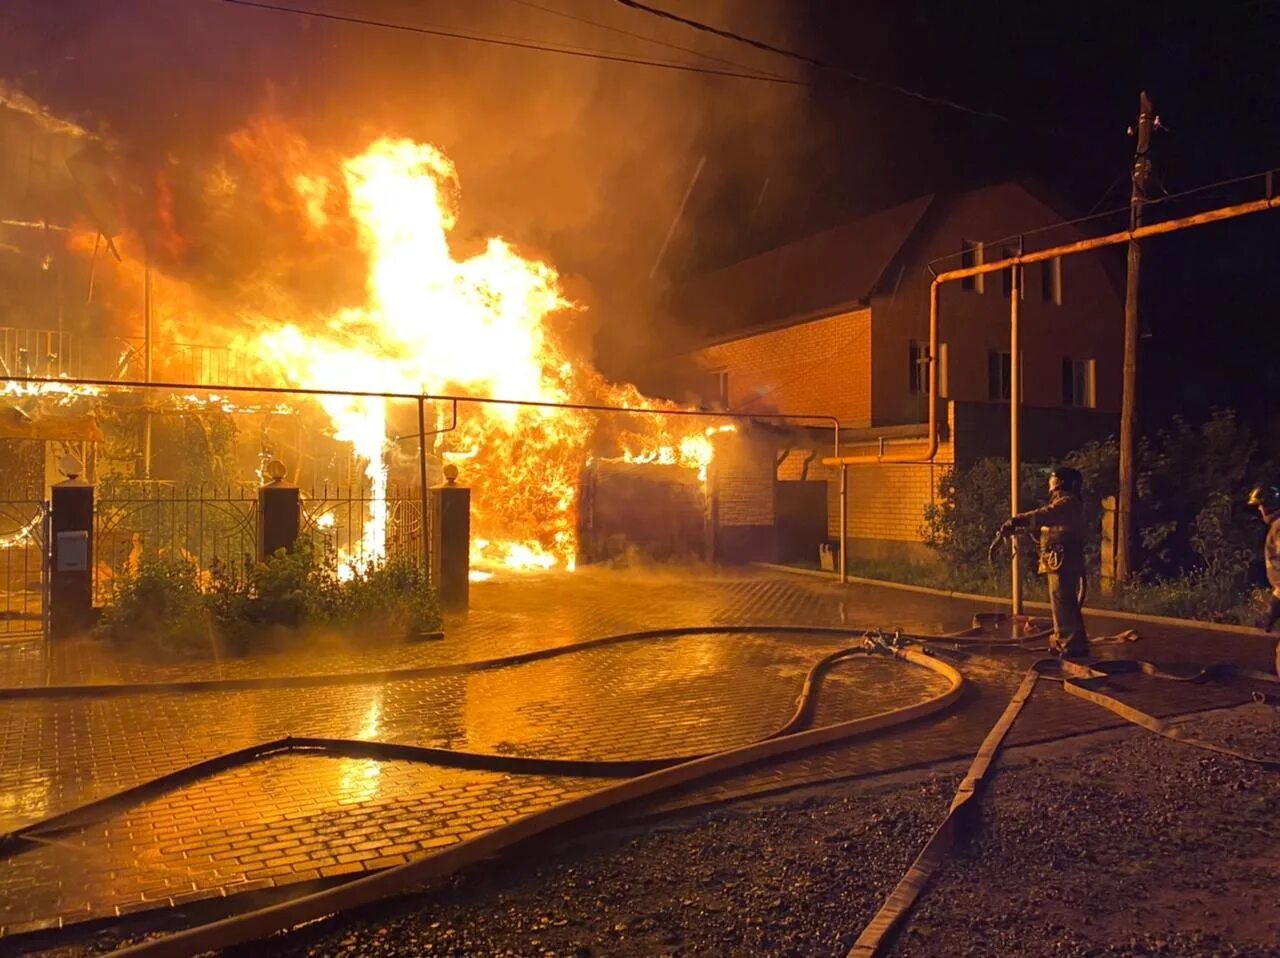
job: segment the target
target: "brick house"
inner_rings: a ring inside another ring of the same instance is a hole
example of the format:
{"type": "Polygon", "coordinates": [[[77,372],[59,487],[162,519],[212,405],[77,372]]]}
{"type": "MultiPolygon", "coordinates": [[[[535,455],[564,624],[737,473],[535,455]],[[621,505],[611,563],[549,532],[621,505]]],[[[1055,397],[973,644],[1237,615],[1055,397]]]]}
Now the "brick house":
{"type": "MultiPolygon", "coordinates": [[[[1021,180],[956,194],[924,196],[703,275],[673,290],[668,306],[675,322],[700,333],[702,345],[684,357],[699,369],[695,389],[710,406],[745,412],[834,415],[842,422],[843,455],[920,442],[926,432],[929,267],[939,271],[1012,255],[1020,234],[1070,219],[1073,213],[1021,180]]],[[[849,550],[851,556],[927,558],[921,539],[924,509],[935,498],[939,478],[950,467],[1008,453],[1010,279],[1007,272],[942,286],[938,365],[943,443],[932,464],[876,464],[849,467],[849,550]]],[[[1122,281],[1107,254],[1086,254],[1027,267],[1022,290],[1023,459],[1048,463],[1091,439],[1104,438],[1116,430],[1121,378],[1122,281]]],[[[838,495],[836,475],[819,461],[831,451],[830,430],[787,431],[762,426],[731,440],[747,445],[723,457],[711,486],[719,559],[801,558],[812,550],[816,512],[826,502],[826,537],[838,539],[838,495]]],[[[1045,248],[1085,237],[1080,227],[1057,226],[1025,238],[1025,249],[1045,248]]]]}

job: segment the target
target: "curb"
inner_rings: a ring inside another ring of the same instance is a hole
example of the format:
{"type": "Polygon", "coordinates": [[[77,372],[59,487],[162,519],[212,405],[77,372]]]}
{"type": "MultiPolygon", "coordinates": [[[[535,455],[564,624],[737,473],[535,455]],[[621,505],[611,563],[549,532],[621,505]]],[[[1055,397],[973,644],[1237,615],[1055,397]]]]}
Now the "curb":
{"type": "MultiPolygon", "coordinates": [[[[1217,623],[1086,606],[1083,611],[1089,616],[1172,626],[1203,631],[1249,636],[1254,638],[1275,641],[1275,638],[1250,626],[1217,623]]],[[[848,576],[847,583],[878,587],[954,599],[1007,606],[1011,601],[1005,597],[960,592],[866,577],[848,576]]],[[[838,576],[827,571],[801,568],[772,563],[758,562],[752,566],[835,581],[838,576]]],[[[1023,606],[1045,610],[1050,608],[1049,603],[1026,600],[1023,606]]]]}

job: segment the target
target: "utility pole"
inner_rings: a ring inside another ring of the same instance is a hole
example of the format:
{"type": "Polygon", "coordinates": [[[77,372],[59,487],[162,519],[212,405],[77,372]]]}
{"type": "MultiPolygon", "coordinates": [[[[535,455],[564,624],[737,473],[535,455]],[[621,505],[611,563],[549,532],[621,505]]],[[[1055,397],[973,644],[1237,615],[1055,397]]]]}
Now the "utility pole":
{"type": "MultiPolygon", "coordinates": [[[[1131,551],[1134,534],[1132,513],[1136,482],[1135,472],[1137,419],[1137,357],[1139,334],[1138,302],[1141,253],[1139,241],[1131,239],[1128,246],[1124,327],[1123,368],[1120,433],[1118,498],[1115,562],[1115,581],[1127,581],[1132,573],[1131,551]]],[[[1148,153],[1152,131],[1159,125],[1147,92],[1140,93],[1140,106],[1137,127],[1131,132],[1137,136],[1132,175],[1130,230],[1136,230],[1141,224],[1151,165],[1148,153]]]]}

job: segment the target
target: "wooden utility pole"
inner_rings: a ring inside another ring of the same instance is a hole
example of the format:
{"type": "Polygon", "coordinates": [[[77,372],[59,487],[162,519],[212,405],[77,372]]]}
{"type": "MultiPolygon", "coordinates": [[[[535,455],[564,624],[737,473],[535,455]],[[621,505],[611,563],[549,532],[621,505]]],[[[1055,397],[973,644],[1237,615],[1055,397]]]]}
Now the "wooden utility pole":
{"type": "MultiPolygon", "coordinates": [[[[1138,301],[1141,254],[1139,241],[1131,239],[1128,244],[1126,294],[1124,320],[1123,372],[1120,429],[1118,499],[1115,560],[1115,580],[1122,583],[1130,577],[1132,570],[1131,550],[1134,537],[1132,513],[1136,482],[1135,470],[1137,421],[1137,357],[1139,333],[1138,301]]],[[[1130,230],[1140,227],[1151,165],[1148,153],[1151,136],[1156,123],[1153,105],[1145,91],[1140,94],[1140,109],[1135,133],[1136,144],[1132,173],[1130,230]]]]}

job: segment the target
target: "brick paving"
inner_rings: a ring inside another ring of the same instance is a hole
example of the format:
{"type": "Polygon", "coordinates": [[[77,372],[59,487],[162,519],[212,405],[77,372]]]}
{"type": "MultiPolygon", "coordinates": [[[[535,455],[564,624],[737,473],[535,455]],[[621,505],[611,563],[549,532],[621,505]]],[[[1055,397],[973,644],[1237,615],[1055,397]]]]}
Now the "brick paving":
{"type": "Polygon", "coordinates": [[[930,633],[968,626],[971,610],[942,597],[912,596],[906,618],[901,594],[873,588],[855,596],[832,581],[752,571],[630,572],[584,569],[570,576],[551,574],[502,579],[472,585],[473,610],[446,620],[444,640],[376,645],[365,636],[329,635],[303,649],[196,661],[159,662],[116,653],[100,640],[86,639],[55,644],[47,653],[39,641],[0,642],[0,687],[30,687],[54,684],[166,682],[346,674],[447,665],[565,645],[605,635],[651,628],[740,624],[800,624],[859,627],[895,627],[930,633]]]}
{"type": "MultiPolygon", "coordinates": [[[[848,643],[838,636],[733,634],[709,633],[603,646],[493,671],[326,686],[180,692],[158,690],[118,695],[0,701],[0,831],[10,830],[220,753],[289,735],[349,738],[538,757],[635,760],[717,750],[759,739],[789,719],[804,675],[816,659],[848,643]]],[[[289,754],[227,771],[77,829],[41,837],[41,844],[12,856],[0,876],[0,934],[385,867],[605,784],[611,781],[471,771],[412,763],[289,754]]],[[[473,611],[450,622],[445,640],[417,645],[324,648],[313,657],[281,653],[231,661],[153,665],[110,655],[100,646],[80,657],[58,649],[37,669],[28,653],[0,654],[2,684],[163,681],[365,672],[472,661],[642,629],[769,623],[901,628],[933,633],[965,626],[975,607],[950,600],[760,572],[688,574],[587,571],[568,577],[546,576],[476,587],[473,611]]],[[[970,754],[1006,701],[1021,669],[1011,660],[970,655],[962,666],[971,685],[961,709],[883,735],[828,747],[673,795],[667,807],[970,754]]],[[[937,695],[946,685],[938,676],[885,659],[856,657],[833,668],[820,690],[816,722],[827,725],[937,695]]],[[[1016,736],[1046,738],[1119,720],[1050,686],[1037,692],[1036,710],[1016,736]]],[[[1164,683],[1167,712],[1225,702],[1223,688],[1164,683]]],[[[1151,680],[1125,676],[1120,684],[1148,704],[1151,680]]]]}

